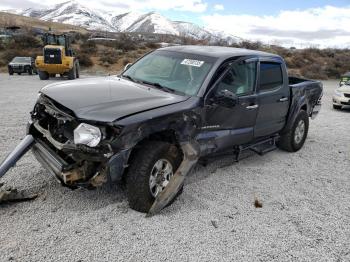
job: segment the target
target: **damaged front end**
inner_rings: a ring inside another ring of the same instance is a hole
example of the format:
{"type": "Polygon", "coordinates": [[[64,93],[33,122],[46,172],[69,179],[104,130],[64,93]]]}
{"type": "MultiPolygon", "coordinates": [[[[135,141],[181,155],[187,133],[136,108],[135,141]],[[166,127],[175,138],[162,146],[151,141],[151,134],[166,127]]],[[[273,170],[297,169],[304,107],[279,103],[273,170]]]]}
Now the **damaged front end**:
{"type": "MultiPolygon", "coordinates": [[[[80,187],[91,188],[100,186],[107,182],[121,182],[125,170],[128,166],[129,159],[133,150],[138,150],[142,145],[142,141],[149,139],[159,139],[176,144],[183,155],[182,162],[164,191],[156,197],[153,205],[149,211],[148,216],[154,215],[170,203],[182,187],[185,178],[200,156],[200,148],[198,143],[192,139],[197,131],[196,123],[200,118],[193,112],[189,110],[183,111],[166,118],[143,116],[142,120],[148,118],[148,122],[123,119],[126,121],[104,122],[91,121],[79,119],[74,112],[41,93],[31,114],[31,118],[27,128],[27,136],[0,166],[0,178],[10,168],[31,148],[34,155],[44,168],[48,170],[62,184],[73,189],[80,187]]],[[[154,116],[154,112],[147,111],[143,114],[150,114],[154,116]]],[[[188,106],[192,108],[194,101],[188,106]]]]}
{"type": "MultiPolygon", "coordinates": [[[[31,121],[28,127],[28,133],[34,137],[36,143],[33,146],[32,150],[35,156],[40,163],[63,184],[71,188],[82,187],[96,187],[101,185],[108,181],[108,177],[111,170],[111,164],[114,164],[113,171],[121,172],[127,163],[119,163],[117,171],[115,166],[118,153],[116,156],[110,143],[119,135],[120,129],[112,124],[90,123],[80,121],[75,117],[73,112],[45,96],[41,95],[31,113],[31,121]],[[78,131],[82,125],[93,128],[99,132],[99,138],[95,137],[93,131],[78,131]]],[[[125,157],[121,156],[120,159],[125,160],[125,157]]]]}

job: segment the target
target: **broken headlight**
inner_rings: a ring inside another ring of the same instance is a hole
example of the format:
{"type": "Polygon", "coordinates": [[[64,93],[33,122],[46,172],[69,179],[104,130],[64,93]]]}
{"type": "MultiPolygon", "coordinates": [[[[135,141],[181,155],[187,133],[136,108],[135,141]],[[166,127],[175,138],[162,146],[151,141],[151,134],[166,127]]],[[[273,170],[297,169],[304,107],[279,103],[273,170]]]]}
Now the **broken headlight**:
{"type": "Polygon", "coordinates": [[[101,132],[99,128],[85,123],[81,123],[78,127],[74,129],[74,143],[77,144],[82,144],[86,145],[90,147],[95,147],[100,143],[102,136],[101,132]]]}

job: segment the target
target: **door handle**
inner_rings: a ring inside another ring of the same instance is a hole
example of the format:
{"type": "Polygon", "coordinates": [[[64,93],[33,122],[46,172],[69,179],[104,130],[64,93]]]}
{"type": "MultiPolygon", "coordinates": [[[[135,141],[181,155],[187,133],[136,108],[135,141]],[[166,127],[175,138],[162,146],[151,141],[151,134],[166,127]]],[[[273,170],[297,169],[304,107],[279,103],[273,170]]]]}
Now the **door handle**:
{"type": "Polygon", "coordinates": [[[279,102],[284,102],[288,101],[288,98],[287,97],[283,97],[279,99],[279,102]]]}
{"type": "Polygon", "coordinates": [[[246,107],[246,109],[250,110],[258,108],[258,106],[256,103],[255,105],[251,105],[246,107]]]}

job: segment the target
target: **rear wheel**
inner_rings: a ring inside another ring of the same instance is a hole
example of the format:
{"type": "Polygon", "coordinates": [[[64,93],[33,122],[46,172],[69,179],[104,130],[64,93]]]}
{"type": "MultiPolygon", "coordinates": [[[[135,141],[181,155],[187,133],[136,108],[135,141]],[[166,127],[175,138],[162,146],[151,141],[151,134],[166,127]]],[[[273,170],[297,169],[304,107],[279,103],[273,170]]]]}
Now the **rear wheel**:
{"type": "Polygon", "coordinates": [[[288,132],[282,135],[278,143],[277,142],[278,147],[286,151],[293,152],[295,152],[301,149],[305,142],[308,133],[309,123],[309,119],[307,113],[303,110],[301,110],[295,120],[292,126],[288,132]]]}
{"type": "Polygon", "coordinates": [[[74,64],[72,68],[69,70],[68,75],[68,79],[70,80],[74,80],[76,77],[76,71],[77,73],[76,69],[76,65],[74,64]]]}
{"type": "MultiPolygon", "coordinates": [[[[167,185],[179,166],[181,161],[181,155],[177,147],[166,142],[158,141],[150,141],[142,145],[142,148],[138,150],[132,160],[127,174],[126,181],[128,199],[130,208],[140,212],[148,212],[157,196],[167,185]]],[[[178,194],[181,194],[182,188],[178,194]]]]}
{"type": "Polygon", "coordinates": [[[40,80],[45,80],[49,79],[49,74],[45,71],[38,71],[39,76],[40,80]]]}
{"type": "Polygon", "coordinates": [[[338,105],[333,105],[333,109],[338,110],[342,109],[342,106],[338,105]]]}
{"type": "Polygon", "coordinates": [[[21,75],[21,72],[16,73],[19,75],[21,75]]]}

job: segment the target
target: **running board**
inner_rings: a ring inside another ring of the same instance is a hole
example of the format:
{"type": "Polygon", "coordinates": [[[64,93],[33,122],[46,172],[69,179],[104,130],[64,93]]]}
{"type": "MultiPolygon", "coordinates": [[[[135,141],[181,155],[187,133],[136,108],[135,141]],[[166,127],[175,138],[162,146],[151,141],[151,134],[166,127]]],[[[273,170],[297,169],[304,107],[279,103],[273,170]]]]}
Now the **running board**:
{"type": "Polygon", "coordinates": [[[255,143],[246,145],[238,146],[234,149],[234,151],[235,161],[238,162],[241,158],[242,153],[249,150],[261,156],[269,152],[273,151],[277,149],[276,142],[278,140],[279,136],[274,136],[269,138],[258,141],[255,143]]]}

